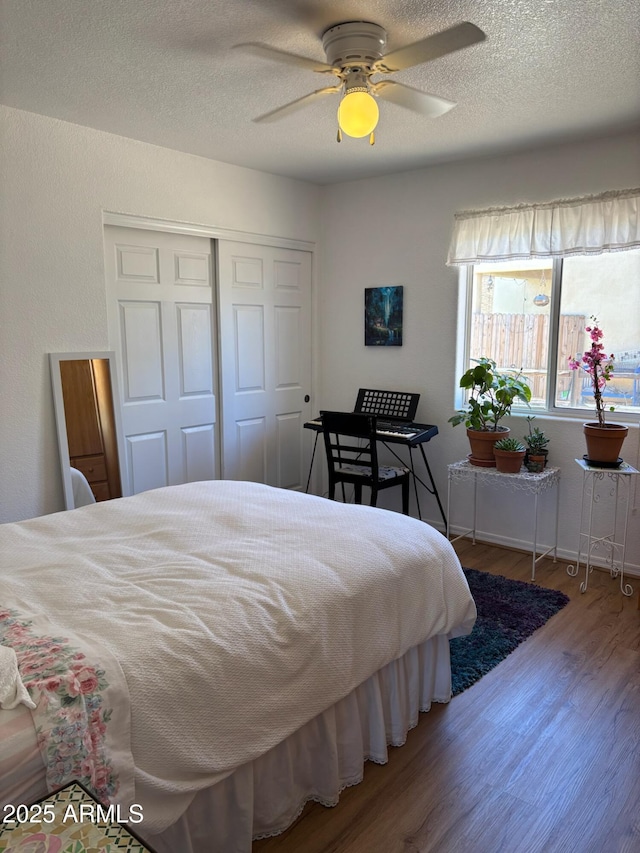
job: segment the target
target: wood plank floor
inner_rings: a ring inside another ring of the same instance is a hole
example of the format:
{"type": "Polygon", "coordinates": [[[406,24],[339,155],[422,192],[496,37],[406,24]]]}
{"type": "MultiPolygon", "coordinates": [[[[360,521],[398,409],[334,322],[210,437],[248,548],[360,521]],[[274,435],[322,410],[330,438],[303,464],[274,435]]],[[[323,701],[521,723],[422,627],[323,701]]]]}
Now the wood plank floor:
{"type": "MultiPolygon", "coordinates": [[[[565,564],[545,559],[538,563],[535,583],[567,592],[570,603],[496,668],[447,705],[437,705],[421,719],[402,748],[391,749],[387,766],[367,764],[363,783],[342,792],[339,805],[332,809],[309,803],[297,823],[280,837],[254,843],[252,853],[638,853],[640,849],[640,612],[637,608],[639,579],[633,578],[635,596],[623,599],[616,581],[603,571],[593,571],[586,594],[579,593],[579,579],[567,576],[565,564]]],[[[531,555],[461,539],[455,546],[464,565],[526,581],[530,581],[531,555]]]]}

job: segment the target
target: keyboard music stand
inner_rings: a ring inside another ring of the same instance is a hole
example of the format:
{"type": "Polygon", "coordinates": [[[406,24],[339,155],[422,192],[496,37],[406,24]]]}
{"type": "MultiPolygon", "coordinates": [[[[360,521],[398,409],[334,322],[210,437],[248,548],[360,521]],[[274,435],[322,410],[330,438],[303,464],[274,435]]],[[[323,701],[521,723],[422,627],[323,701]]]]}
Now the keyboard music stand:
{"type": "Polygon", "coordinates": [[[359,390],[354,411],[360,413],[375,415],[381,420],[403,423],[410,423],[414,421],[420,396],[421,395],[417,393],[386,391],[360,388],[359,390]]]}

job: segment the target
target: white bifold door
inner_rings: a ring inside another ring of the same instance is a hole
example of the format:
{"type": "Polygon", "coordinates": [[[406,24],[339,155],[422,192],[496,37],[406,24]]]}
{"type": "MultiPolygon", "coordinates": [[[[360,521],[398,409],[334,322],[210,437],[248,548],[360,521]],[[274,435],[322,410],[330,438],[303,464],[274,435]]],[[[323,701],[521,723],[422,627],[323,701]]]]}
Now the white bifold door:
{"type": "Polygon", "coordinates": [[[217,356],[215,309],[210,239],[105,225],[105,242],[110,346],[117,351],[121,377],[120,386],[125,453],[126,495],[154,488],[219,477],[217,421],[217,356]]]}
{"type": "Polygon", "coordinates": [[[311,434],[302,426],[311,416],[311,253],[304,251],[110,225],[105,227],[106,265],[110,347],[118,354],[126,474],[125,495],[157,487],[217,478],[249,480],[286,488],[304,490],[310,460],[311,434]]]}

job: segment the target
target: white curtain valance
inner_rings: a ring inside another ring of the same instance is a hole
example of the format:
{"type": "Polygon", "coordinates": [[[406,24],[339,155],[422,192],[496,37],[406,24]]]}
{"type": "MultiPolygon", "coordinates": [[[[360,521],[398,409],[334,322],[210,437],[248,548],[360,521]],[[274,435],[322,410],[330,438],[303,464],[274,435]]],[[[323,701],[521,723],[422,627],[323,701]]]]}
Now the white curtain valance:
{"type": "Polygon", "coordinates": [[[447,261],[447,265],[464,265],[489,261],[594,254],[640,248],[640,188],[627,190],[611,191],[603,194],[539,204],[461,212],[455,215],[455,224],[447,261]]]}

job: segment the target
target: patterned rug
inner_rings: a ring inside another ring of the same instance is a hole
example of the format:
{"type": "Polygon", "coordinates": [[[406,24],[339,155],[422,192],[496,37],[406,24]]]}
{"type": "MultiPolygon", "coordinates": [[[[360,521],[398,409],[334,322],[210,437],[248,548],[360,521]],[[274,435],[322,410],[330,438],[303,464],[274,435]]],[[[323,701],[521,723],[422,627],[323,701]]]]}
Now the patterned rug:
{"type": "Polygon", "coordinates": [[[562,592],[472,569],[464,569],[478,612],[477,621],[471,635],[450,640],[452,679],[452,691],[454,696],[468,688],[503,660],[525,640],[569,602],[569,598],[562,592]]]}
{"type": "Polygon", "coordinates": [[[123,813],[118,807],[112,806],[108,809],[99,805],[86,788],[77,782],[73,782],[35,804],[12,807],[5,807],[4,818],[0,826],[0,853],[153,853],[152,849],[139,840],[132,829],[121,824],[131,822],[140,823],[141,807],[132,805],[130,812],[123,813]]]}

